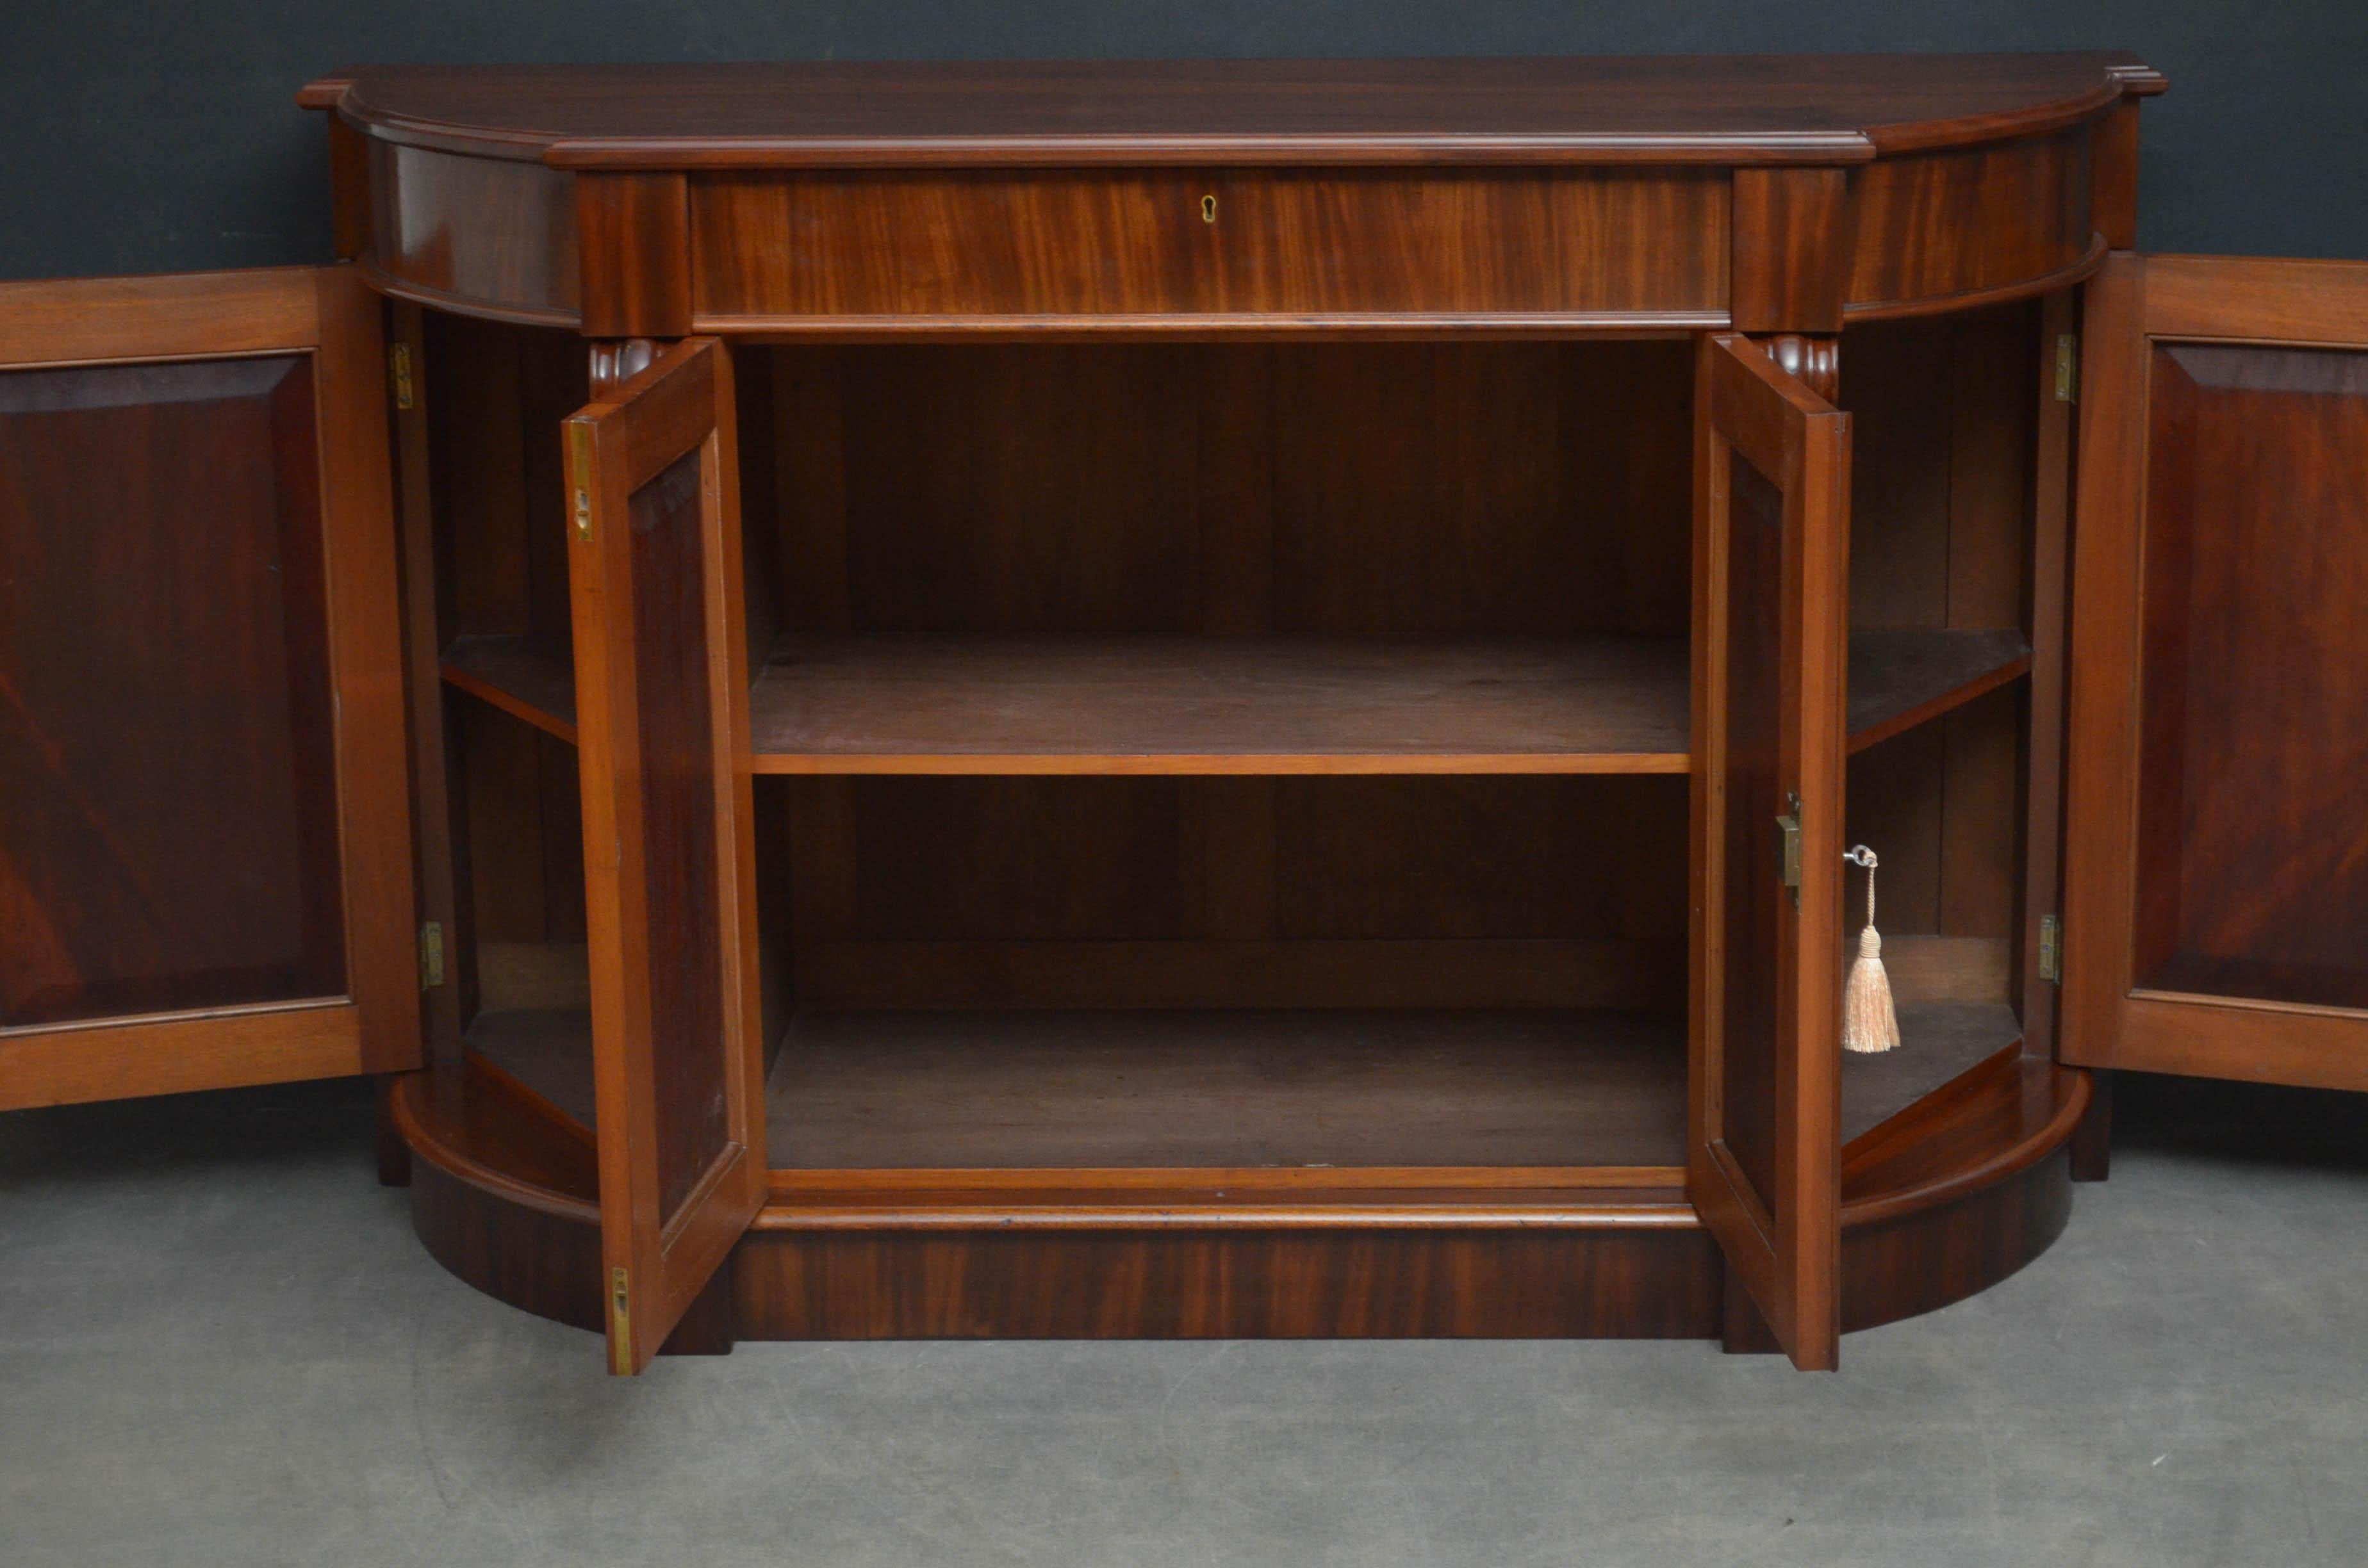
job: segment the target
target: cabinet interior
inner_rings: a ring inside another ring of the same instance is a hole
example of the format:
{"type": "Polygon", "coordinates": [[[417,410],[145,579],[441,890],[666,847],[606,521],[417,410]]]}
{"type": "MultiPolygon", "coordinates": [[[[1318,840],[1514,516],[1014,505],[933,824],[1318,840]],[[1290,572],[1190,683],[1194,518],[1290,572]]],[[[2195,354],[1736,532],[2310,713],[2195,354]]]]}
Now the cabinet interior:
{"type": "MultiPolygon", "coordinates": [[[[1633,339],[1586,342],[1035,344],[743,347],[734,350],[757,778],[755,822],[771,1088],[768,1152],[776,1169],[1344,1166],[1673,1172],[1684,1162],[1694,344],[1633,339]]],[[[1882,926],[1906,1049],[1845,1061],[1845,1139],[2018,1042],[2038,312],[2029,304],[1848,333],[1842,401],[1856,415],[1849,835],[1879,849],[1882,926]]],[[[581,341],[564,334],[429,318],[430,438],[459,912],[454,950],[472,1051],[582,1121],[593,1119],[559,421],[587,396],[581,341]]]]}

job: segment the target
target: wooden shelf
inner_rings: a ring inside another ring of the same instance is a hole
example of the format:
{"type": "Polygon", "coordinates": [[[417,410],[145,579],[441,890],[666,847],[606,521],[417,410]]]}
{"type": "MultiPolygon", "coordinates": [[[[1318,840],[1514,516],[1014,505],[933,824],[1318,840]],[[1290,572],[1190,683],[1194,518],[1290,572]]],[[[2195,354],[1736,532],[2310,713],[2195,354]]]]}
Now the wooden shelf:
{"type": "Polygon", "coordinates": [[[443,682],[507,711],[573,745],[577,740],[572,662],[565,647],[529,635],[461,637],[444,651],[440,663],[443,682]]]}
{"type": "MultiPolygon", "coordinates": [[[[790,774],[1685,773],[1690,762],[1687,652],[1677,640],[1606,638],[1559,642],[1430,643],[1183,640],[898,642],[784,640],[774,648],[751,693],[757,771],[790,774]]],[[[1941,631],[1860,632],[1850,642],[1850,751],[1860,752],[2027,674],[2031,650],[2017,631],[1941,631]]],[[[575,742],[573,672],[564,648],[527,635],[459,638],[442,656],[444,680],[572,744],[575,742]]]]}
{"type": "Polygon", "coordinates": [[[778,646],[756,686],[751,708],[758,771],[784,773],[1149,774],[1490,773],[1683,773],[1688,767],[1687,651],[1676,639],[1594,639],[1576,642],[1433,644],[1282,641],[790,642],[778,646]]]}
{"type": "Polygon", "coordinates": [[[589,1011],[579,1008],[518,1008],[480,1013],[469,1027],[464,1042],[469,1053],[587,1130],[596,1123],[589,1011]]]}
{"type": "Polygon", "coordinates": [[[2021,631],[2011,630],[1908,630],[1853,633],[1849,643],[1848,749],[1852,755],[1917,726],[2029,673],[2032,650],[2021,631]]]}

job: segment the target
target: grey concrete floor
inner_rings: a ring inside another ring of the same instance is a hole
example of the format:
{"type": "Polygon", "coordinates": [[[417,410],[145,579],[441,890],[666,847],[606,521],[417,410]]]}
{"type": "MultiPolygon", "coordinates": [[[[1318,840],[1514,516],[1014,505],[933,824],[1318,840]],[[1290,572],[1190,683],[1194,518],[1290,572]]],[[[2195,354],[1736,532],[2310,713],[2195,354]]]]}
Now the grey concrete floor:
{"type": "Polygon", "coordinates": [[[1839,1377],[1809,1377],[1700,1344],[1383,1343],[746,1345],[726,1359],[667,1359],[637,1382],[605,1378],[595,1339],[505,1309],[444,1275],[411,1237],[402,1197],[370,1179],[368,1106],[352,1085],[324,1085],[0,1116],[0,1564],[2360,1564],[2368,1561],[2368,1118],[2362,1099],[2140,1081],[2128,1092],[2113,1181],[2080,1190],[2068,1233],[2023,1275],[1951,1311],[1849,1339],[1839,1377]]]}

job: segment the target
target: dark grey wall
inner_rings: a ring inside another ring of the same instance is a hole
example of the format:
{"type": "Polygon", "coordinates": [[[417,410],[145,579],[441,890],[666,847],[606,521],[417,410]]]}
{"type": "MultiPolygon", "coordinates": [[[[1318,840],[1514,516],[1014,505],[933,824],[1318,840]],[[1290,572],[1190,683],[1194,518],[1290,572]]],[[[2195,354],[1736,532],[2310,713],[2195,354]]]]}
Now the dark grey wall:
{"type": "Polygon", "coordinates": [[[1462,54],[2125,49],[2138,51],[2173,83],[2145,112],[2141,243],[2148,249],[2368,257],[2368,6],[2358,0],[830,0],[769,5],[758,0],[0,0],[0,278],[149,271],[323,259],[327,248],[324,132],[291,103],[295,87],[320,71],[354,62],[506,62],[806,58],[1462,54]]]}

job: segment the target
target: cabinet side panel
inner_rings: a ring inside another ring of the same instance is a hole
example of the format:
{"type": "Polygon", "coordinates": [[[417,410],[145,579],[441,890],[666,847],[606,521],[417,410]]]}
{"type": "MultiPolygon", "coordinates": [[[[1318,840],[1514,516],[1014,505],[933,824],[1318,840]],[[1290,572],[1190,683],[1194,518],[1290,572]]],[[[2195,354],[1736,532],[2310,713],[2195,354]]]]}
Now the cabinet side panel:
{"type": "Polygon", "coordinates": [[[208,361],[17,370],[0,380],[0,1028],[341,995],[347,985],[313,364],[307,354],[208,361]]]}

